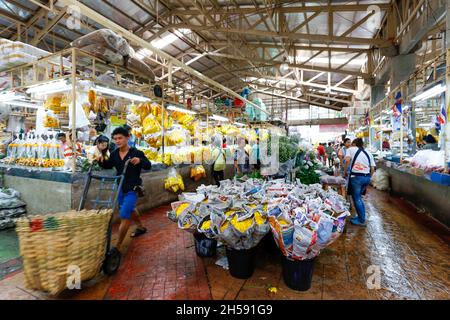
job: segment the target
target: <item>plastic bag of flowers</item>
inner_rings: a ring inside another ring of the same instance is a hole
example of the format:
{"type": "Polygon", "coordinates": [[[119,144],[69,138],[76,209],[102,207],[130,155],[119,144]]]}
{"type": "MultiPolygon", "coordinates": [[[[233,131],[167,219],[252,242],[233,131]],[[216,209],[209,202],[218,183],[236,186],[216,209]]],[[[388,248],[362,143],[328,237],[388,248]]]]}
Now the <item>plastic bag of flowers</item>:
{"type": "Polygon", "coordinates": [[[270,225],[267,218],[267,213],[265,213],[262,209],[262,205],[261,208],[257,208],[252,211],[255,223],[255,229],[253,235],[254,242],[259,243],[259,242],[270,230],[270,225]]]}
{"type": "Polygon", "coordinates": [[[201,219],[198,225],[197,231],[200,233],[204,234],[207,238],[214,239],[217,237],[217,231],[215,227],[212,222],[210,215],[207,216],[201,219]]]}
{"type": "Polygon", "coordinates": [[[236,212],[231,218],[230,221],[237,234],[240,236],[247,236],[252,234],[254,230],[255,226],[255,222],[251,213],[244,211],[240,212],[236,212]]]}
{"type": "Polygon", "coordinates": [[[292,258],[296,260],[302,260],[306,259],[311,251],[311,247],[316,243],[317,239],[317,225],[313,220],[305,219],[308,221],[301,221],[298,219],[294,219],[294,228],[293,245],[292,258]]]}
{"type": "Polygon", "coordinates": [[[179,217],[184,213],[193,211],[195,207],[195,204],[185,201],[179,201],[171,203],[171,206],[172,210],[168,212],[168,218],[173,221],[177,222],[179,217]]]}
{"type": "Polygon", "coordinates": [[[294,225],[291,219],[285,214],[281,214],[281,213],[277,216],[271,215],[269,210],[269,222],[275,241],[277,245],[281,251],[285,256],[290,256],[292,252],[293,241],[294,231],[294,225]]]}
{"type": "Polygon", "coordinates": [[[329,217],[325,216],[327,215],[322,215],[318,223],[317,236],[317,244],[322,248],[326,247],[330,242],[334,225],[334,220],[329,217]]]}
{"type": "Polygon", "coordinates": [[[200,220],[200,217],[190,212],[185,212],[179,217],[178,222],[178,227],[183,230],[187,231],[194,234],[197,229],[198,224],[200,220]]]}

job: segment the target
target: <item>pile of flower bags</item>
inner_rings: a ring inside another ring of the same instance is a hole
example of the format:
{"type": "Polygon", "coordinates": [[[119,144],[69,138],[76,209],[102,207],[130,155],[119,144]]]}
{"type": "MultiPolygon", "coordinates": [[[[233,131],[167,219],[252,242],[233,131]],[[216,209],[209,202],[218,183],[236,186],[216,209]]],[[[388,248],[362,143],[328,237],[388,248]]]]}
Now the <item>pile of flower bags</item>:
{"type": "Polygon", "coordinates": [[[205,234],[209,238],[223,242],[227,247],[237,250],[254,248],[266,234],[272,229],[275,240],[282,253],[289,258],[300,260],[313,258],[325,247],[332,243],[344,231],[345,219],[349,214],[348,205],[345,200],[333,190],[324,191],[320,185],[303,185],[298,182],[294,183],[286,183],[282,180],[264,181],[260,179],[249,179],[245,181],[235,180],[225,180],[220,182],[220,187],[200,185],[196,193],[184,193],[179,196],[179,201],[172,203],[172,210],[168,212],[169,219],[178,223],[179,228],[193,233],[197,232],[205,234]]]}

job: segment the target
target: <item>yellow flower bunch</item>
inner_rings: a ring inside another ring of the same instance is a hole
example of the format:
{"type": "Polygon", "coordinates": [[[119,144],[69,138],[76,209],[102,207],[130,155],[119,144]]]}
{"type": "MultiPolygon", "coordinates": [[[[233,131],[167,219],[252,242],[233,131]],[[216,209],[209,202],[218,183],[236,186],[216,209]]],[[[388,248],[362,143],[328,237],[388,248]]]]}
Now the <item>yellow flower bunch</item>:
{"type": "Polygon", "coordinates": [[[143,126],[143,133],[146,134],[151,134],[162,131],[161,130],[161,126],[158,120],[152,114],[148,114],[144,119],[142,124],[143,126]]]}
{"type": "Polygon", "coordinates": [[[44,127],[49,128],[59,128],[60,124],[59,125],[59,120],[55,117],[53,117],[49,115],[45,115],[44,118],[43,123],[44,121],[44,127]]]}
{"type": "Polygon", "coordinates": [[[231,219],[231,223],[239,232],[244,233],[253,225],[253,219],[252,217],[241,221],[238,221],[238,216],[236,215],[231,219]]]}
{"type": "Polygon", "coordinates": [[[201,165],[199,165],[192,168],[191,167],[190,177],[194,179],[196,181],[198,181],[203,178],[206,177],[206,172],[203,166],[201,165]]]}
{"type": "Polygon", "coordinates": [[[176,177],[171,176],[166,179],[165,180],[165,185],[164,185],[166,190],[169,190],[175,193],[181,190],[182,191],[184,191],[185,187],[184,188],[184,183],[181,176],[178,173],[176,177]]]}
{"type": "Polygon", "coordinates": [[[161,153],[160,154],[159,153],[154,161],[162,163],[168,166],[171,166],[172,164],[172,154],[170,153],[164,153],[164,159],[163,157],[161,153]]]}

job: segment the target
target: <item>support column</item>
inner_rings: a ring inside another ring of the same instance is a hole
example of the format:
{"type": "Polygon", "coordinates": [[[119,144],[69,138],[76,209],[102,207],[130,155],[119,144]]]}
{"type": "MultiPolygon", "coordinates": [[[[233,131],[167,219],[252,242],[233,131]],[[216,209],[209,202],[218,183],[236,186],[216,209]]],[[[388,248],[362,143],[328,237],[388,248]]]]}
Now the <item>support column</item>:
{"type": "Polygon", "coordinates": [[[449,113],[450,99],[450,1],[447,1],[446,16],[446,47],[447,51],[446,68],[446,83],[447,89],[445,94],[446,96],[447,120],[445,124],[444,130],[443,143],[445,155],[445,168],[448,169],[448,163],[450,160],[449,154],[450,150],[450,127],[449,123],[450,117],[449,113]]]}

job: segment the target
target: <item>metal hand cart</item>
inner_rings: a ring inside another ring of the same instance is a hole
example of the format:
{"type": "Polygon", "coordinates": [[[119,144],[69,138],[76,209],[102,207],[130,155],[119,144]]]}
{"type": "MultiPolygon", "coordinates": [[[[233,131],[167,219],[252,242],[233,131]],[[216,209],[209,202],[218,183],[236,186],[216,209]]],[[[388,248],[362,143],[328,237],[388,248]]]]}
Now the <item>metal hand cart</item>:
{"type": "MultiPolygon", "coordinates": [[[[92,180],[96,180],[101,181],[95,198],[91,200],[93,210],[94,209],[103,209],[101,208],[112,209],[114,211],[118,203],[118,197],[124,181],[126,171],[130,160],[126,160],[122,175],[110,176],[105,176],[93,173],[94,162],[89,169],[83,192],[78,209],[79,212],[84,209],[92,180]],[[105,193],[109,193],[104,198],[105,193]]],[[[120,266],[121,258],[121,253],[117,248],[111,247],[112,231],[112,225],[113,215],[112,215],[108,225],[107,236],[106,253],[102,268],[103,272],[107,275],[111,275],[115,273],[120,266]]]]}

